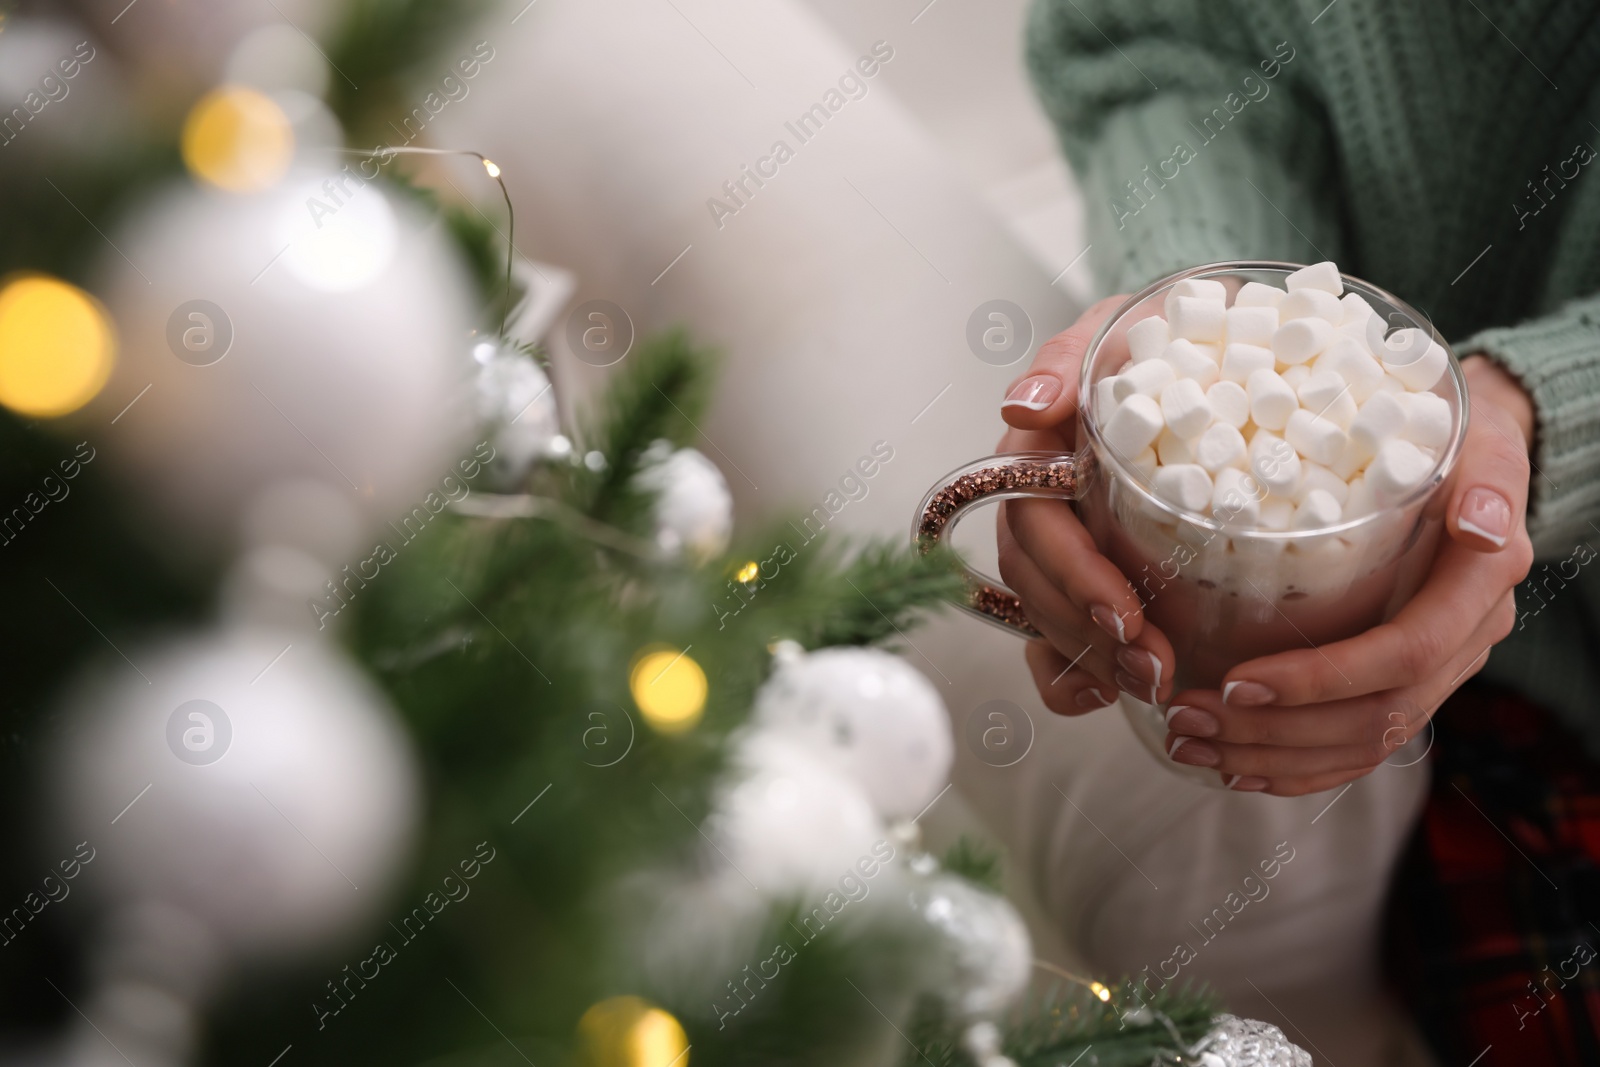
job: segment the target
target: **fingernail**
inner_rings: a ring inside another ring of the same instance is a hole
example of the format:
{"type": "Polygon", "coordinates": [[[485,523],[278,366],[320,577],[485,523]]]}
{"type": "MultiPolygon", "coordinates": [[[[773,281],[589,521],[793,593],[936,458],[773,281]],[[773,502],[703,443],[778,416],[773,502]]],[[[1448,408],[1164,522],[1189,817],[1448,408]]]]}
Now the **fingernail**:
{"type": "Polygon", "coordinates": [[[1124,647],[1116,651],[1115,656],[1116,660],[1126,671],[1147,683],[1159,687],[1161,675],[1161,663],[1153,653],[1143,649],[1132,647],[1124,647]]]}
{"type": "Polygon", "coordinates": [[[1091,607],[1090,614],[1094,622],[1108,634],[1124,645],[1127,641],[1124,624],[1120,615],[1110,607],[1098,604],[1091,607]]]}
{"type": "Polygon", "coordinates": [[[1217,747],[1207,742],[1188,737],[1177,737],[1168,750],[1168,757],[1174,762],[1196,766],[1207,767],[1216,766],[1220,761],[1221,754],[1217,747]]]}
{"type": "Polygon", "coordinates": [[[1230,790],[1237,791],[1260,791],[1266,788],[1269,783],[1267,779],[1261,777],[1233,775],[1228,780],[1225,787],[1230,790]]]}
{"type": "Polygon", "coordinates": [[[1040,411],[1049,407],[1059,395],[1062,389],[1058,378],[1052,375],[1037,375],[1025,379],[1017,384],[1007,395],[1001,406],[1017,406],[1034,411],[1040,411]]]}
{"type": "Polygon", "coordinates": [[[1197,737],[1212,737],[1220,733],[1220,723],[1211,713],[1199,708],[1188,706],[1175,706],[1168,711],[1166,722],[1168,729],[1176,733],[1197,737]]]}
{"type": "Polygon", "coordinates": [[[1252,681],[1236,681],[1225,684],[1223,691],[1224,702],[1238,706],[1256,706],[1274,703],[1278,698],[1275,691],[1263,684],[1252,681]]]}
{"type": "Polygon", "coordinates": [[[1458,513],[1458,526],[1464,531],[1478,535],[1499,547],[1504,546],[1510,533],[1512,518],[1510,503],[1500,494],[1490,489],[1479,487],[1469,491],[1464,495],[1458,513]]]}
{"type": "Polygon", "coordinates": [[[1131,696],[1146,703],[1153,704],[1157,703],[1155,687],[1144,681],[1133,676],[1126,671],[1118,671],[1115,675],[1115,681],[1120,688],[1131,696]]]}
{"type": "Polygon", "coordinates": [[[1085,710],[1095,710],[1110,705],[1115,698],[1107,696],[1097,689],[1089,688],[1079,693],[1075,699],[1075,705],[1085,710]]]}

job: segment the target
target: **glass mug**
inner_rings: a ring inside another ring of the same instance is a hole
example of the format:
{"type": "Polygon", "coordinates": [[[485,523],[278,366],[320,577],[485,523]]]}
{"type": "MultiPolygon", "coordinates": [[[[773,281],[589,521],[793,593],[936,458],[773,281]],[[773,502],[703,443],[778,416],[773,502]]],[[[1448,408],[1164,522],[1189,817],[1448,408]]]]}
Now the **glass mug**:
{"type": "MultiPolygon", "coordinates": [[[[1417,327],[1448,352],[1447,370],[1431,390],[1450,404],[1452,430],[1428,477],[1401,499],[1372,513],[1322,529],[1277,531],[1243,528],[1182,510],[1155,495],[1127,457],[1115,454],[1103,439],[1095,403],[1097,382],[1119,370],[1128,358],[1128,326],[1159,311],[1173,284],[1190,279],[1221,280],[1232,292],[1248,281],[1282,286],[1298,265],[1264,260],[1203,265],[1164,278],[1131,297],[1103,323],[1088,347],[1080,369],[1076,448],[1073,453],[1024,452],[995,455],[955,469],[925,495],[914,523],[913,540],[925,551],[948,536],[964,513],[981,503],[1034,496],[1069,501],[1100,551],[1121,569],[1143,604],[1144,615],[1170,639],[1176,658],[1175,689],[1219,688],[1226,672],[1241,662],[1279,652],[1347,639],[1391,618],[1418,589],[1428,569],[1443,525],[1443,486],[1453,470],[1466,432],[1467,391],[1457,357],[1424,316],[1391,294],[1358,279],[1342,275],[1345,291],[1360,294],[1389,328],[1417,327]]],[[[998,582],[967,567],[964,610],[1024,637],[1041,636],[1028,622],[1018,598],[998,582]]],[[[1119,702],[1142,743],[1171,771],[1221,788],[1221,778],[1214,770],[1176,764],[1165,758],[1165,705],[1149,705],[1124,694],[1119,702]]]]}

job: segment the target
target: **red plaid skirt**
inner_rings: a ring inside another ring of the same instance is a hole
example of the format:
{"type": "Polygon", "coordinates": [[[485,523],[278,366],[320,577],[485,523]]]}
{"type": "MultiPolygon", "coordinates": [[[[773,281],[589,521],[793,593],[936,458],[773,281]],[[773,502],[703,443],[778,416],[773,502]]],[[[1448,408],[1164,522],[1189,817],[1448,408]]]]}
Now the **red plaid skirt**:
{"type": "Polygon", "coordinates": [[[1588,756],[1579,738],[1538,706],[1504,690],[1473,683],[1453,696],[1436,716],[1436,735],[1431,753],[1433,781],[1427,806],[1399,867],[1390,902],[1386,936],[1389,977],[1397,996],[1410,1007],[1441,1063],[1457,1067],[1600,1065],[1600,765],[1588,756]]]}

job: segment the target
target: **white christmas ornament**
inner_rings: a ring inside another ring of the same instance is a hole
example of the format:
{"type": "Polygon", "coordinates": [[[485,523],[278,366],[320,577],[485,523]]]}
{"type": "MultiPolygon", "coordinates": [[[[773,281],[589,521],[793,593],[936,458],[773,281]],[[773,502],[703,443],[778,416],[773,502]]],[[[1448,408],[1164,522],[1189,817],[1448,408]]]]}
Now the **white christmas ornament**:
{"type": "Polygon", "coordinates": [[[85,418],[120,417],[118,456],[178,530],[203,543],[227,540],[242,506],[262,490],[285,479],[314,478],[334,486],[356,505],[368,530],[410,509],[435,489],[466,442],[471,421],[470,360],[464,351],[472,316],[468,285],[457,256],[436,224],[403,210],[375,185],[347,186],[333,213],[323,213],[333,179],[301,176],[264,195],[242,196],[199,190],[184,182],[141,211],[113,238],[125,257],[108,251],[97,290],[105,295],[124,346],[115,373],[85,418]]]}
{"type": "Polygon", "coordinates": [[[531,356],[489,341],[481,341],[473,346],[472,354],[479,367],[476,380],[477,412],[482,431],[492,435],[496,469],[508,483],[519,481],[536,459],[567,452],[553,444],[561,434],[557,402],[547,373],[531,356]]]}
{"type": "Polygon", "coordinates": [[[656,493],[655,515],[658,545],[668,554],[675,555],[686,550],[697,560],[703,561],[719,555],[727,548],[732,533],[732,496],[722,472],[704,455],[692,448],[671,449],[667,442],[659,441],[651,446],[638,477],[640,487],[656,493]]]}
{"type": "Polygon", "coordinates": [[[887,820],[915,818],[948,782],[953,750],[947,711],[935,687],[919,672],[894,654],[871,648],[839,647],[805,653],[792,642],[781,645],[773,674],[757,694],[753,718],[757,728],[774,733],[807,750],[866,790],[879,814],[887,820]]]}
{"type": "Polygon", "coordinates": [[[754,885],[760,893],[772,897],[819,894],[836,887],[843,875],[852,874],[863,857],[873,856],[873,847],[887,840],[887,832],[861,787],[833,770],[791,739],[755,730],[741,736],[733,755],[733,778],[721,792],[705,828],[718,853],[707,858],[713,866],[732,865],[731,878],[754,885]]]}
{"type": "Polygon", "coordinates": [[[964,1018],[992,1017],[1002,1012],[1027,987],[1032,967],[1032,946],[1026,927],[1016,910],[1005,898],[985,891],[960,878],[942,873],[911,889],[911,909],[940,934],[943,966],[931,979],[931,991],[942,997],[951,1011],[964,1018]]]}

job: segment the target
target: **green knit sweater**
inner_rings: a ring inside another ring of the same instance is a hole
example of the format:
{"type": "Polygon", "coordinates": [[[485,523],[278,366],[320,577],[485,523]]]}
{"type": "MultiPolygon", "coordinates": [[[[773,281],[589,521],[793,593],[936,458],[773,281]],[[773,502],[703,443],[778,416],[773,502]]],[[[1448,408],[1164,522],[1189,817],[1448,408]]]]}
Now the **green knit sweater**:
{"type": "Polygon", "coordinates": [[[1388,289],[1428,314],[1460,354],[1484,352],[1519,379],[1535,401],[1538,421],[1528,525],[1540,560],[1518,593],[1519,627],[1493,654],[1485,672],[1563,714],[1600,757],[1600,563],[1589,565],[1600,545],[1600,175],[1600,5],[1593,0],[1184,0],[1034,0],[1026,54],[1035,85],[1083,188],[1092,261],[1107,292],[1130,291],[1178,268],[1225,259],[1336,260],[1342,268],[1388,289]]]}

